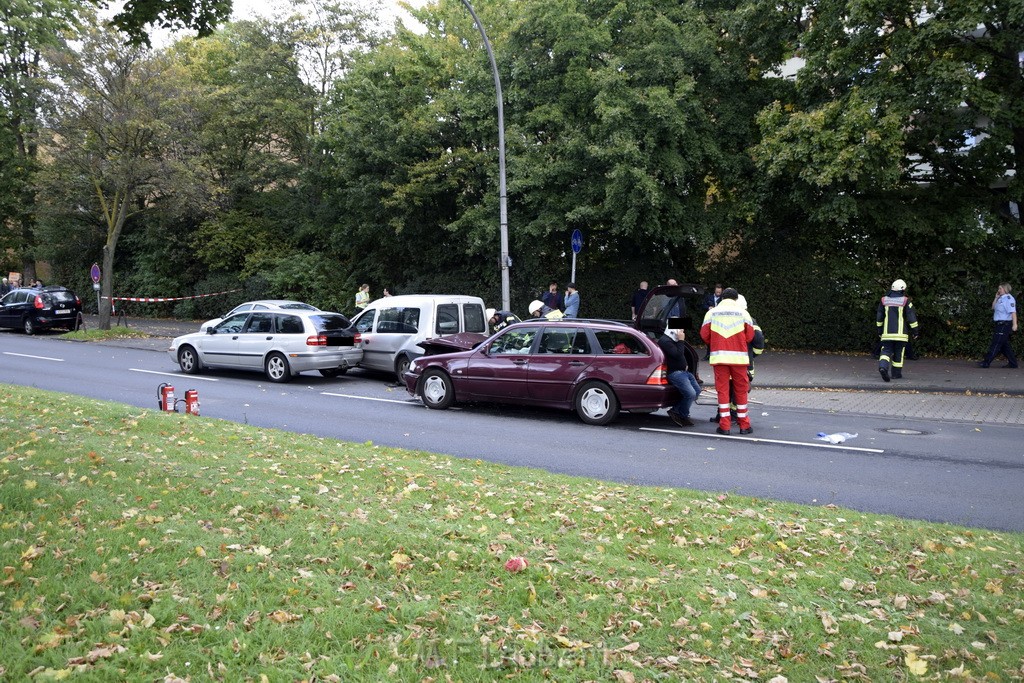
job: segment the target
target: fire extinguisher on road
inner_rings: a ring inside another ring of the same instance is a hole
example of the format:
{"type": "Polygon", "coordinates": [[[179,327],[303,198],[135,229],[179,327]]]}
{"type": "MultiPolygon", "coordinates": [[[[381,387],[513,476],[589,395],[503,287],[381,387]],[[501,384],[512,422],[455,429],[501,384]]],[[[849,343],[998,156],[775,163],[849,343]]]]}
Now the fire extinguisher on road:
{"type": "Polygon", "coordinates": [[[198,416],[200,415],[200,405],[198,395],[198,390],[190,389],[185,392],[185,410],[186,414],[198,416]]]}
{"type": "Polygon", "coordinates": [[[163,383],[158,386],[158,406],[161,411],[172,412],[176,412],[176,403],[173,386],[167,383],[163,383]]]}

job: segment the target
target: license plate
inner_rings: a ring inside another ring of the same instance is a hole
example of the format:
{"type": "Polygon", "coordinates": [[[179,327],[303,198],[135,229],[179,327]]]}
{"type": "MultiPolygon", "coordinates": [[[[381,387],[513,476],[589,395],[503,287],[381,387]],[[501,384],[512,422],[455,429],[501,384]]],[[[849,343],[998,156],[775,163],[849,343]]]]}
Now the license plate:
{"type": "Polygon", "coordinates": [[[71,312],[72,311],[66,309],[64,310],[57,310],[54,312],[58,315],[61,315],[70,314],[71,312]]]}

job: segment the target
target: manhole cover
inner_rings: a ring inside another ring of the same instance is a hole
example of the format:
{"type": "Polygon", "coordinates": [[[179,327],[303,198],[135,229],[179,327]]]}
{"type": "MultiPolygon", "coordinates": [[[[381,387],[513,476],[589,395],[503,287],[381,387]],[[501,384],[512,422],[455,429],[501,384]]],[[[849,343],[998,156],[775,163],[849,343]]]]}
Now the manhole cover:
{"type": "Polygon", "coordinates": [[[918,430],[902,428],[893,428],[882,430],[888,433],[899,435],[921,435],[925,433],[925,432],[918,430]]]}

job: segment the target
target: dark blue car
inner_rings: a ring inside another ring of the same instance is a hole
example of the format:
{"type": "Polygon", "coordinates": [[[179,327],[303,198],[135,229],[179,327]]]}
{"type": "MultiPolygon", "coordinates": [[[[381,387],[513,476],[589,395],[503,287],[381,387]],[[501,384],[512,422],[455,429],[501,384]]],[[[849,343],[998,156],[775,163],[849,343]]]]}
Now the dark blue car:
{"type": "Polygon", "coordinates": [[[82,308],[80,299],[73,291],[55,285],[41,288],[19,288],[11,291],[0,299],[0,327],[19,329],[30,335],[44,329],[61,328],[71,331],[79,329],[82,323],[82,308]]]}

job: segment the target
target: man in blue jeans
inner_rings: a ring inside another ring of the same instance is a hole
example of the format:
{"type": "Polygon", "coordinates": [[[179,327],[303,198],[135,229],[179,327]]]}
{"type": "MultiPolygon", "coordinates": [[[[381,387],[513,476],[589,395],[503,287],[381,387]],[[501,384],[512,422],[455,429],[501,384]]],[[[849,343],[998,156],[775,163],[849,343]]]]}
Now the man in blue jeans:
{"type": "Polygon", "coordinates": [[[690,408],[702,390],[688,365],[684,348],[684,331],[669,328],[658,338],[658,343],[665,356],[668,374],[667,378],[670,383],[678,389],[681,395],[680,403],[668,410],[669,417],[678,425],[682,427],[689,427],[695,424],[690,418],[690,408]]]}

